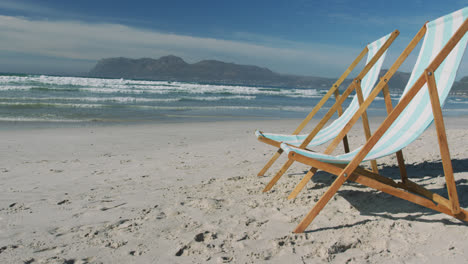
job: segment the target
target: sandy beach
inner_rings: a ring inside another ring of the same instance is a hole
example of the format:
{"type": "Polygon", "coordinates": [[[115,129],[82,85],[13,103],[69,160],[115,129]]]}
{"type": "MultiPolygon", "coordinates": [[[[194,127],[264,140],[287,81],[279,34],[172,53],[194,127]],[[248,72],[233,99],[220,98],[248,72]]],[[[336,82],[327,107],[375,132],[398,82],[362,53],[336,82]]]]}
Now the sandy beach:
{"type": "MultiPolygon", "coordinates": [[[[254,135],[255,129],[289,134],[298,123],[297,119],[277,121],[244,121],[64,127],[9,128],[0,130],[0,263],[279,263],[459,263],[468,262],[467,225],[461,221],[354,183],[346,183],[303,234],[292,234],[293,230],[335,178],[320,171],[295,200],[287,201],[287,197],[309,167],[296,163],[269,193],[262,193],[262,189],[286,158],[281,158],[265,177],[255,176],[275,150],[271,146],[258,142],[254,135]]],[[[437,193],[447,197],[434,126],[403,152],[411,179],[437,193]]],[[[461,206],[468,208],[468,116],[446,119],[449,143],[461,206]]],[[[394,155],[378,161],[380,172],[394,179],[400,178],[394,155]]],[[[359,122],[349,137],[352,148],[359,146],[364,138],[359,122]]]]}

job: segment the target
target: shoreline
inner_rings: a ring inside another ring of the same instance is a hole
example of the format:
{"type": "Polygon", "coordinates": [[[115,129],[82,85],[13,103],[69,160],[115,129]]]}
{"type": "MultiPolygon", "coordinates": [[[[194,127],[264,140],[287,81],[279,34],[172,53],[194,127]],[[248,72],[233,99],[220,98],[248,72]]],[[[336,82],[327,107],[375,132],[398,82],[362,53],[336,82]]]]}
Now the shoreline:
{"type": "MultiPolygon", "coordinates": [[[[189,118],[157,120],[142,120],[98,121],[0,121],[0,131],[5,130],[18,129],[16,130],[29,129],[82,128],[107,127],[129,127],[152,126],[160,126],[177,124],[180,125],[186,124],[186,125],[202,123],[202,124],[229,123],[277,123],[279,127],[286,126],[290,126],[291,132],[304,118],[273,117],[269,118],[262,117],[254,118],[231,117],[227,118],[223,117],[196,118],[190,117],[189,118]]],[[[468,114],[455,116],[443,115],[445,124],[451,128],[468,128],[468,123],[466,126],[463,120],[468,120],[468,114]]],[[[376,115],[368,115],[371,128],[376,129],[386,116],[376,115]]],[[[313,125],[320,121],[321,116],[312,119],[308,127],[313,128],[313,125]]],[[[355,128],[361,126],[360,120],[352,127],[355,128]]],[[[305,128],[303,133],[308,133],[305,128]]],[[[335,119],[333,116],[329,122],[335,119]]],[[[288,133],[286,130],[284,133],[288,133]]]]}
{"type": "MultiPolygon", "coordinates": [[[[267,261],[271,263],[298,262],[374,262],[385,263],[404,262],[465,262],[468,258],[466,239],[466,224],[448,216],[409,203],[352,183],[346,183],[304,234],[293,234],[292,230],[335,178],[323,172],[318,173],[295,200],[289,201],[286,197],[309,167],[296,163],[269,193],[261,193],[262,189],[285,160],[283,156],[263,178],[255,176],[275,149],[257,141],[253,133],[255,129],[290,134],[300,120],[283,120],[207,122],[68,127],[40,127],[24,129],[0,129],[0,226],[0,262],[59,263],[194,263],[251,263],[267,261]]],[[[433,126],[403,152],[411,179],[443,196],[447,196],[437,146],[433,144],[436,134],[433,126]]],[[[445,119],[449,144],[462,208],[468,208],[468,167],[467,162],[468,118],[450,118],[445,119]]],[[[389,156],[377,161],[382,172],[395,180],[399,177],[395,156],[389,156]]],[[[350,133],[349,140],[352,150],[363,142],[362,125],[359,121],[350,133]]],[[[378,124],[371,118],[373,132],[378,124]]],[[[316,148],[321,152],[327,145],[316,148]]]]}

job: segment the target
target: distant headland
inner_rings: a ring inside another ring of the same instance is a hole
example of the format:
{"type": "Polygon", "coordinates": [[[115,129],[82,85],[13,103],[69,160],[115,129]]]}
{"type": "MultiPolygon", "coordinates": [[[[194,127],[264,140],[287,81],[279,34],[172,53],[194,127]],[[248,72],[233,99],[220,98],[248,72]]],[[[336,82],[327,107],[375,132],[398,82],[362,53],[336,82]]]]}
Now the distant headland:
{"type": "MultiPolygon", "coordinates": [[[[121,57],[100,59],[89,73],[89,77],[114,78],[139,79],[193,82],[219,84],[246,85],[253,85],[277,87],[304,88],[329,88],[337,79],[312,76],[305,76],[282,74],[274,72],[267,68],[251,65],[243,65],[213,60],[204,60],[192,64],[185,62],[182,58],[172,55],[167,55],[158,59],[146,58],[134,59],[121,57]]],[[[402,90],[405,86],[410,76],[410,73],[400,72],[396,72],[389,82],[389,86],[391,90],[396,91],[402,90]]],[[[468,95],[468,75],[453,85],[452,94],[463,95],[468,95]]],[[[343,83],[342,87],[346,87],[350,82],[350,78],[343,83]]],[[[385,74],[386,70],[382,70],[380,74],[382,77],[385,74]]]]}

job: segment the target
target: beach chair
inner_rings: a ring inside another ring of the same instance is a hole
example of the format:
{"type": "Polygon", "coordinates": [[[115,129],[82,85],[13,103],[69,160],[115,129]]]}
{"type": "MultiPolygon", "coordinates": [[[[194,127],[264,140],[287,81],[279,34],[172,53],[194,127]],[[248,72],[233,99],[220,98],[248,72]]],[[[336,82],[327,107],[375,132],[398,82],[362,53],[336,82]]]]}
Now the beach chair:
{"type": "MultiPolygon", "coordinates": [[[[344,126],[358,108],[360,103],[366,98],[374,86],[377,79],[388,48],[399,34],[398,30],[395,31],[367,45],[318,103],[294,131],[291,135],[264,133],[257,130],[255,133],[259,141],[269,144],[278,148],[277,152],[272,157],[258,174],[258,176],[263,176],[266,172],[279,157],[283,151],[279,146],[283,142],[303,148],[317,146],[322,144],[336,137],[338,133],[342,130],[344,126]],[[322,107],[333,94],[336,102],[318,124],[310,134],[299,135],[304,128],[308,123],[322,107]],[[353,81],[354,84],[349,86],[340,97],[338,88],[356,66],[367,53],[367,58],[366,65],[353,81]],[[347,109],[343,113],[342,104],[348,96],[354,90],[356,90],[356,94],[347,109]],[[323,128],[336,111],[340,117],[328,126],[323,128]]],[[[363,124],[366,135],[370,138],[370,131],[366,114],[363,115],[363,124]]],[[[349,147],[347,137],[343,137],[343,141],[345,152],[349,152],[349,147]]],[[[377,170],[377,165],[374,160],[371,165],[376,172],[377,170]]]]}
{"type": "Polygon", "coordinates": [[[335,175],[338,176],[328,189],[293,232],[299,233],[303,232],[329,201],[346,180],[353,181],[425,207],[444,213],[464,221],[468,221],[468,212],[460,208],[441,108],[447,97],[455,79],[456,73],[465,50],[468,38],[468,7],[455,12],[425,24],[398,58],[395,63],[382,78],[345,127],[333,141],[330,146],[337,145],[380,92],[384,94],[388,115],[371,137],[364,145],[351,152],[340,155],[334,155],[310,152],[287,144],[282,144],[281,148],[288,154],[288,158],[311,166],[335,175]],[[433,121],[435,124],[448,194],[448,199],[430,191],[408,179],[402,155],[398,160],[401,177],[401,181],[396,181],[373,172],[366,170],[359,166],[363,161],[375,159],[401,152],[401,150],[415,140],[430,126],[433,121]],[[424,36],[424,38],[419,55],[409,80],[397,105],[393,109],[389,95],[387,82],[424,36]]]}

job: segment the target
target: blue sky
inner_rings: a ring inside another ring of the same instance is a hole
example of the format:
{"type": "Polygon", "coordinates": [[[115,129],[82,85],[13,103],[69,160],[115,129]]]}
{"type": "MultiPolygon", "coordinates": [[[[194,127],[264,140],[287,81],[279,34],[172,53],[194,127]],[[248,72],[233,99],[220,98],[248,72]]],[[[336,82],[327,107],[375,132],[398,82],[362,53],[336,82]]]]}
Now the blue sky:
{"type": "MultiPolygon", "coordinates": [[[[0,0],[0,72],[62,73],[69,74],[83,74],[90,70],[100,58],[121,56],[133,58],[149,57],[156,58],[169,54],[178,55],[190,63],[205,59],[214,59],[243,64],[250,64],[267,67],[274,71],[282,73],[331,77],[338,77],[365,45],[396,29],[401,32],[388,54],[384,67],[389,67],[413,36],[425,22],[467,6],[467,1],[401,1],[355,1],[340,0],[318,1],[274,1],[237,0],[233,1],[183,1],[179,0],[165,1],[82,0],[78,1],[56,0],[0,0]]],[[[401,70],[409,71],[417,54],[413,54],[401,70]]],[[[458,76],[468,75],[465,59],[458,76]]]]}

